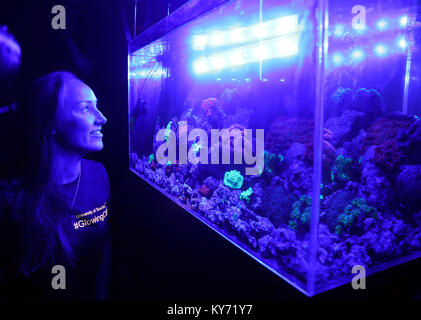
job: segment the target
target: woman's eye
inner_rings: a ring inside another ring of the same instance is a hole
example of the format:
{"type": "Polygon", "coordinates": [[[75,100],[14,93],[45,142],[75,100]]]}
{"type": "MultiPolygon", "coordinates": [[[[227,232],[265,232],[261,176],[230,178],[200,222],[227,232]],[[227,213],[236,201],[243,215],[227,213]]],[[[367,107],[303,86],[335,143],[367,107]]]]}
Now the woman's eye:
{"type": "Polygon", "coordinates": [[[83,107],[82,110],[84,112],[90,112],[91,110],[89,106],[85,106],[87,107],[83,107]]]}

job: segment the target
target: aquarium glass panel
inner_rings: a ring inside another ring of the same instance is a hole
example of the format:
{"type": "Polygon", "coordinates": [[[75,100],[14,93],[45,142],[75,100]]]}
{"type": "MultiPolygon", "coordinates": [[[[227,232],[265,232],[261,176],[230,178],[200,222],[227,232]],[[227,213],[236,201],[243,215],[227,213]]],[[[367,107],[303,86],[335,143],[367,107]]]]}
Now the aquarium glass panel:
{"type": "Polygon", "coordinates": [[[191,1],[132,41],[129,46],[129,112],[130,166],[132,171],[247,254],[307,295],[312,295],[349,282],[363,267],[367,275],[419,256],[421,247],[420,225],[421,207],[417,182],[421,182],[420,129],[420,55],[417,44],[419,37],[415,1],[362,1],[358,7],[353,1],[327,0],[314,1],[252,0],[219,1],[210,10],[198,1],[191,1]]]}
{"type": "Polygon", "coordinates": [[[323,137],[323,155],[320,221],[319,226],[318,270],[316,288],[320,291],[349,281],[364,269],[367,275],[413,258],[420,255],[421,243],[419,218],[421,210],[421,189],[418,184],[421,180],[420,117],[419,91],[420,69],[419,46],[415,40],[417,34],[416,9],[414,1],[361,1],[361,6],[353,8],[355,2],[332,0],[329,4],[329,36],[328,59],[326,67],[323,137]]]}

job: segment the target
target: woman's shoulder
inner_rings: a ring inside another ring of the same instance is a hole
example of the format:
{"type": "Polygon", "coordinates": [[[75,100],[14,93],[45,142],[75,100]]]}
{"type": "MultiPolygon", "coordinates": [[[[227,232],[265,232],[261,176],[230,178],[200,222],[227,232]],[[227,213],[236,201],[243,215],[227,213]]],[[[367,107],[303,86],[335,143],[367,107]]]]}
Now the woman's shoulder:
{"type": "Polygon", "coordinates": [[[107,175],[106,169],[105,168],[103,164],[97,161],[86,159],[82,159],[82,165],[85,171],[95,174],[103,174],[107,175]]]}

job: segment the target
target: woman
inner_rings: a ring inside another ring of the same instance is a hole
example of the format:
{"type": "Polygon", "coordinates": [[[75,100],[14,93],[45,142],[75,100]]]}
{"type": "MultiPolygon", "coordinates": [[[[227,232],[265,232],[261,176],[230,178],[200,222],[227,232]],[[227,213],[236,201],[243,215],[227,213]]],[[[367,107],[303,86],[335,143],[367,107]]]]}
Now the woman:
{"type": "Polygon", "coordinates": [[[3,266],[4,289],[6,296],[21,296],[55,298],[105,298],[110,260],[110,251],[108,226],[109,190],[108,176],[103,166],[99,163],[84,159],[85,154],[103,149],[103,145],[101,128],[108,121],[98,109],[97,98],[91,89],[74,75],[68,72],[54,72],[38,79],[34,84],[29,96],[19,109],[25,147],[23,152],[20,178],[0,193],[0,227],[1,237],[7,235],[0,244],[3,266]],[[64,266],[65,278],[62,272],[56,276],[51,272],[54,265],[64,266]],[[53,289],[52,281],[56,286],[66,289],[53,289]]]}

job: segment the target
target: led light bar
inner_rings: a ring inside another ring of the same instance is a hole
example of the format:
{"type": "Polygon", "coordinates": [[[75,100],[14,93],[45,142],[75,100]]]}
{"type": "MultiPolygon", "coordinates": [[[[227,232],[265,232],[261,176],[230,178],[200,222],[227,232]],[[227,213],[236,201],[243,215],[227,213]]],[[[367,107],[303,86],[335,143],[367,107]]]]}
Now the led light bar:
{"type": "Polygon", "coordinates": [[[294,33],[298,31],[298,15],[291,15],[282,17],[246,27],[235,27],[228,30],[215,30],[207,34],[197,35],[193,36],[192,46],[194,50],[201,51],[208,47],[218,47],[257,41],[294,33]]]}
{"type": "Polygon", "coordinates": [[[260,43],[255,43],[241,48],[237,48],[205,57],[201,57],[193,61],[193,71],[197,74],[201,74],[246,64],[253,62],[267,60],[277,58],[291,57],[297,55],[299,51],[299,34],[295,34],[263,41],[260,43]]]}

